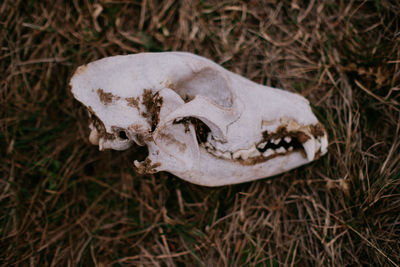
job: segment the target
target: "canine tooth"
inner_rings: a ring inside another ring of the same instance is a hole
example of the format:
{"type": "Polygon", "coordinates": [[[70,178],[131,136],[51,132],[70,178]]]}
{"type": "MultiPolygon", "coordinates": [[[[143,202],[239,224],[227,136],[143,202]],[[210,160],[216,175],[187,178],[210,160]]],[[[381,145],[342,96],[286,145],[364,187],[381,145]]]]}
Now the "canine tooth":
{"type": "Polygon", "coordinates": [[[284,140],[286,143],[290,143],[292,139],[291,137],[285,137],[284,140]]]}
{"type": "Polygon", "coordinates": [[[262,149],[264,149],[267,143],[268,142],[263,142],[259,144],[258,143],[257,148],[262,149]]]}
{"type": "Polygon", "coordinates": [[[276,152],[272,149],[267,149],[263,154],[264,157],[268,157],[274,154],[276,152]]]}
{"type": "Polygon", "coordinates": [[[311,161],[314,159],[315,155],[315,140],[314,138],[310,138],[309,140],[304,143],[303,142],[303,147],[306,153],[307,157],[308,160],[311,161]]]}
{"type": "Polygon", "coordinates": [[[273,139],[271,140],[273,144],[274,143],[276,145],[278,145],[280,143],[281,139],[282,138],[277,138],[279,139],[273,139]]]}
{"type": "Polygon", "coordinates": [[[281,148],[276,149],[276,153],[285,153],[286,151],[287,150],[283,147],[279,147],[281,148]]]}
{"type": "Polygon", "coordinates": [[[328,153],[327,152],[328,144],[327,135],[325,134],[321,139],[321,147],[320,149],[322,154],[328,153]]]}

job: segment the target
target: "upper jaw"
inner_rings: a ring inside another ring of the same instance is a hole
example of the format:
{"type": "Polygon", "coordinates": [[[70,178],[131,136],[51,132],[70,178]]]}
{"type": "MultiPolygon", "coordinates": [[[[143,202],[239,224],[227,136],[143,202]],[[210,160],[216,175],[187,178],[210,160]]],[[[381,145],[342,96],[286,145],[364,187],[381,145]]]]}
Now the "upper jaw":
{"type": "Polygon", "coordinates": [[[237,162],[243,165],[252,165],[266,161],[279,156],[285,156],[296,152],[300,153],[310,162],[319,157],[327,153],[328,142],[327,133],[323,126],[319,123],[308,125],[299,125],[295,120],[287,120],[275,125],[269,124],[268,130],[264,129],[262,133],[262,137],[256,140],[251,144],[246,147],[237,148],[233,151],[221,146],[209,137],[206,142],[200,144],[207,152],[218,158],[237,162]]]}

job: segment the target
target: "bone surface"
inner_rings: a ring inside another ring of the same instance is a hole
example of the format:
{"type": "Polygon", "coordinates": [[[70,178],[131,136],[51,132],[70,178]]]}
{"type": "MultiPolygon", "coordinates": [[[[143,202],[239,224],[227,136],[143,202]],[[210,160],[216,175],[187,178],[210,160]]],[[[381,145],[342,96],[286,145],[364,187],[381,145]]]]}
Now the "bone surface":
{"type": "Polygon", "coordinates": [[[180,52],[164,52],[162,53],[145,53],[104,58],[82,66],[77,69],[70,82],[74,97],[88,109],[90,120],[90,127],[89,141],[101,150],[107,149],[124,150],[134,145],[147,146],[149,154],[143,162],[133,161],[138,171],[150,173],[161,171],[167,171],[185,180],[199,185],[214,186],[242,183],[279,174],[308,163],[327,153],[328,141],[326,132],[313,113],[307,100],[298,94],[258,84],[225,69],[208,59],[188,53],[180,52]]]}

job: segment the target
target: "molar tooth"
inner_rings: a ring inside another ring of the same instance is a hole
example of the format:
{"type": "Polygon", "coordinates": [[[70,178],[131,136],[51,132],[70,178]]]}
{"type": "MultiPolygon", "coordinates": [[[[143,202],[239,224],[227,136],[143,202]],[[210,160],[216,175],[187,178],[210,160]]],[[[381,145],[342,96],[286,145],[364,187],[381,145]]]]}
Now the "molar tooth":
{"type": "Polygon", "coordinates": [[[285,153],[286,151],[287,150],[283,147],[278,147],[280,148],[276,149],[276,153],[285,153]]]}
{"type": "Polygon", "coordinates": [[[242,152],[241,157],[243,160],[247,160],[249,158],[249,154],[246,152],[247,153],[243,153],[242,152]]]}
{"type": "Polygon", "coordinates": [[[261,142],[263,143],[259,143],[257,146],[257,148],[262,149],[264,149],[267,144],[267,142],[261,142]]]}
{"type": "Polygon", "coordinates": [[[286,136],[288,137],[284,137],[284,141],[287,143],[290,143],[292,139],[293,138],[286,136]]]}
{"type": "Polygon", "coordinates": [[[271,149],[267,149],[263,154],[264,157],[268,157],[274,154],[276,152],[274,150],[270,148],[271,149]]]}
{"type": "Polygon", "coordinates": [[[303,142],[303,147],[306,153],[307,157],[308,160],[310,161],[314,160],[315,154],[315,146],[316,148],[315,141],[315,140],[312,136],[309,140],[304,143],[303,142]]]}
{"type": "Polygon", "coordinates": [[[258,149],[254,146],[250,148],[247,152],[249,158],[250,158],[256,157],[262,154],[257,150],[258,149]]]}
{"type": "Polygon", "coordinates": [[[233,159],[237,159],[240,158],[243,151],[244,150],[239,150],[235,152],[232,154],[233,159]]]}
{"type": "Polygon", "coordinates": [[[228,159],[232,159],[232,157],[231,153],[227,151],[228,152],[224,152],[222,155],[222,158],[228,159]]]}
{"type": "Polygon", "coordinates": [[[276,145],[278,145],[280,143],[281,139],[282,138],[277,138],[279,139],[273,139],[270,141],[276,145]]]}

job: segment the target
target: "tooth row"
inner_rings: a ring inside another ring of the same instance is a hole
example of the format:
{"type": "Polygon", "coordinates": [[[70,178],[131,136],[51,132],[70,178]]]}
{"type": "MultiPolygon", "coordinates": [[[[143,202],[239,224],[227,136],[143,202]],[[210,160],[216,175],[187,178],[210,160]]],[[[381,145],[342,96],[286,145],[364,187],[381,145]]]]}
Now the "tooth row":
{"type": "MultiPolygon", "coordinates": [[[[288,136],[287,136],[283,138],[279,138],[271,139],[270,142],[275,145],[279,145],[279,142],[280,144],[282,140],[288,144],[292,141],[292,138],[288,136]]],[[[257,148],[262,149],[260,150],[264,149],[268,142],[262,142],[257,145],[257,148]]],[[[293,148],[292,149],[293,151],[293,148]]]]}
{"type": "MultiPolygon", "coordinates": [[[[225,159],[235,159],[235,160],[239,159],[246,160],[250,158],[255,158],[260,156],[267,157],[277,154],[282,154],[293,150],[293,147],[289,147],[287,150],[283,147],[280,147],[274,150],[275,149],[268,149],[262,153],[258,151],[258,150],[255,145],[248,149],[238,150],[234,152],[225,151],[225,152],[218,150],[215,149],[210,143],[206,142],[207,143],[203,143],[203,145],[208,152],[217,157],[225,159]]],[[[262,143],[257,146],[259,146],[264,143],[262,143]]],[[[264,146],[264,148],[266,144],[265,142],[264,146]]]]}
{"type": "MultiPolygon", "coordinates": [[[[294,150],[293,146],[291,146],[286,149],[282,146],[278,148],[274,149],[270,148],[263,152],[261,152],[257,149],[263,150],[267,144],[267,142],[263,142],[253,146],[248,149],[238,150],[234,152],[224,151],[220,151],[214,148],[208,141],[202,144],[208,152],[212,154],[217,157],[230,160],[231,159],[239,159],[246,160],[250,158],[255,158],[261,156],[265,157],[269,157],[278,154],[284,154],[290,152],[294,150]]],[[[325,136],[314,138],[312,137],[302,144],[308,161],[314,160],[316,154],[319,150],[324,155],[327,151],[328,143],[326,134],[325,136]]],[[[280,138],[270,140],[271,143],[278,145],[282,140],[281,138],[280,138]]],[[[283,139],[288,145],[292,141],[292,137],[284,137],[283,139]]]]}

